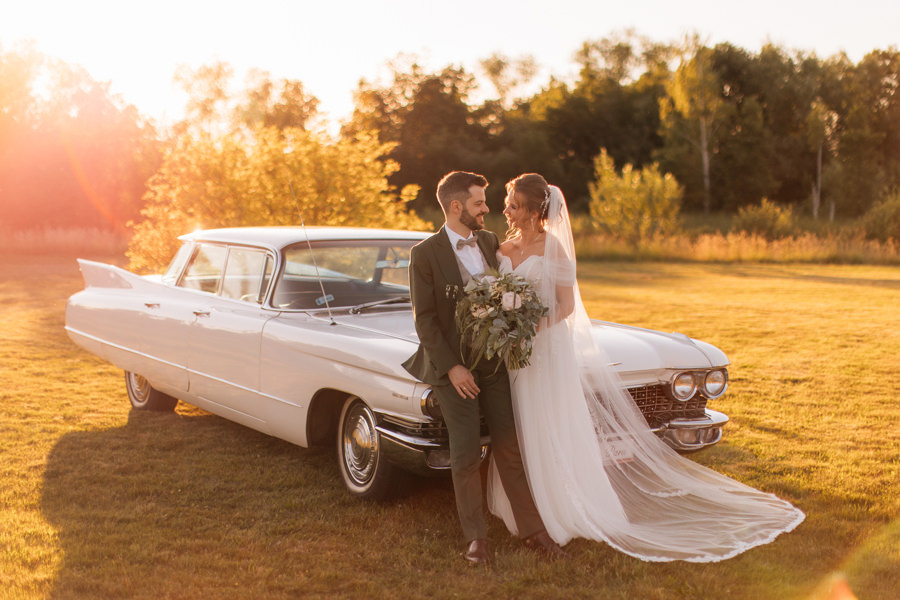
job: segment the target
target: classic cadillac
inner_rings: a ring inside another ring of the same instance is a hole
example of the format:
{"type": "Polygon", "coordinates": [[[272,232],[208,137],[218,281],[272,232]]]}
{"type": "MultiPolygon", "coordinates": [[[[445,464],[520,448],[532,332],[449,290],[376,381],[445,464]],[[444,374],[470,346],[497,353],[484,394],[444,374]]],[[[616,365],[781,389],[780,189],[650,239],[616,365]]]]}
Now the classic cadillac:
{"type": "MultiPolygon", "coordinates": [[[[179,400],[300,446],[337,443],[339,470],[351,494],[374,499],[389,494],[396,469],[422,473],[449,468],[448,443],[439,408],[429,386],[413,378],[400,366],[418,344],[409,299],[407,270],[410,248],[429,234],[377,229],[268,227],[209,230],[181,236],[182,246],[163,275],[140,276],[114,266],[79,259],[86,288],[68,299],[65,327],[73,342],[124,370],[126,391],[134,409],[172,411],[179,400]]],[[[594,337],[604,347],[646,419],[648,426],[678,451],[694,451],[719,442],[728,416],[707,408],[707,401],[721,396],[728,386],[727,358],[717,347],[688,337],[595,320],[594,337]]],[[[483,447],[489,449],[489,432],[484,431],[483,447]]]]}

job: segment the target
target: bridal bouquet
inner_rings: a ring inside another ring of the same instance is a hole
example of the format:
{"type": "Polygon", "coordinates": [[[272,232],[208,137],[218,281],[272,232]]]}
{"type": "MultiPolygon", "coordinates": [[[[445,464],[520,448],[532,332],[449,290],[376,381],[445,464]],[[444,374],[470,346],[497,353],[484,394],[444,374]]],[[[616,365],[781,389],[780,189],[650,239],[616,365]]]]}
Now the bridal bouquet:
{"type": "Polygon", "coordinates": [[[511,273],[503,274],[492,271],[480,278],[472,278],[465,287],[457,305],[456,322],[467,367],[472,370],[482,358],[491,359],[495,356],[503,357],[509,369],[518,369],[528,365],[538,322],[549,312],[541,302],[531,284],[524,278],[511,273]]]}

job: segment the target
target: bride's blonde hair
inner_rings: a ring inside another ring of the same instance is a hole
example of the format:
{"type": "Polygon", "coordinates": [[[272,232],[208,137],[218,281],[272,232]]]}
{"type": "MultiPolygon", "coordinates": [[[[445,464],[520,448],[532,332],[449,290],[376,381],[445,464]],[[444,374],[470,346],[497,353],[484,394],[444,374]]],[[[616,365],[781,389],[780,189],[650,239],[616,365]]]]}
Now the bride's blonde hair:
{"type": "MultiPolygon", "coordinates": [[[[549,208],[549,200],[550,192],[549,185],[542,175],[535,173],[525,173],[511,180],[506,184],[507,195],[513,197],[524,206],[529,213],[537,215],[536,227],[541,231],[545,229],[549,208]]],[[[521,236],[521,230],[516,227],[510,227],[507,232],[506,239],[512,239],[521,236]]]]}

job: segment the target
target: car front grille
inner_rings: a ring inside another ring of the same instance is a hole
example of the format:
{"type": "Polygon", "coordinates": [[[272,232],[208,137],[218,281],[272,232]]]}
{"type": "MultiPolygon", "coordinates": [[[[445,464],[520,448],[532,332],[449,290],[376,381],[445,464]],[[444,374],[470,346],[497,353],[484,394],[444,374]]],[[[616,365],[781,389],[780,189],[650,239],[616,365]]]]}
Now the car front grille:
{"type": "MultiPolygon", "coordinates": [[[[627,388],[650,428],[656,428],[675,418],[696,418],[704,416],[707,400],[699,393],[687,401],[683,402],[671,399],[667,394],[665,384],[627,388]]],[[[443,443],[447,443],[448,439],[447,429],[442,419],[425,422],[407,420],[391,415],[382,414],[379,419],[380,423],[399,433],[443,443]]],[[[483,415],[481,421],[481,435],[488,435],[488,431],[483,415]]]]}
{"type": "Polygon", "coordinates": [[[683,402],[672,399],[666,394],[666,386],[662,384],[629,388],[629,392],[651,428],[655,428],[674,418],[695,418],[704,416],[707,402],[703,395],[697,394],[687,401],[683,402]]]}

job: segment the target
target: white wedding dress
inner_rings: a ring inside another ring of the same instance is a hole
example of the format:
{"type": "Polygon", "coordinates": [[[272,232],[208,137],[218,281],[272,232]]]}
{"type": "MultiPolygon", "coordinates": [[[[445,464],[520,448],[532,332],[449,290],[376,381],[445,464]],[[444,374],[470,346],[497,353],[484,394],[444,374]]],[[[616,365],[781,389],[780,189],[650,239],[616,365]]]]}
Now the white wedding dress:
{"type": "MultiPolygon", "coordinates": [[[[544,256],[529,256],[513,270],[510,259],[501,255],[500,272],[514,272],[533,283],[556,324],[541,329],[535,338],[529,367],[510,372],[514,410],[523,461],[535,502],[550,536],[561,545],[577,537],[606,542],[618,550],[646,561],[680,560],[702,562],[722,560],[770,541],[800,524],[805,515],[789,503],[713,471],[677,454],[651,432],[631,397],[590,335],[591,325],[580,299],[575,274],[574,250],[564,198],[559,190],[551,185],[550,210],[544,256]],[[574,287],[576,306],[574,313],[561,321],[555,314],[557,287],[574,287]]],[[[516,535],[515,521],[495,468],[491,465],[488,486],[489,509],[516,535]]]]}

